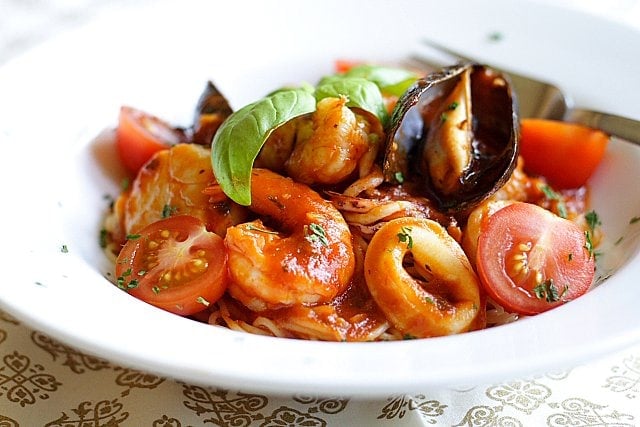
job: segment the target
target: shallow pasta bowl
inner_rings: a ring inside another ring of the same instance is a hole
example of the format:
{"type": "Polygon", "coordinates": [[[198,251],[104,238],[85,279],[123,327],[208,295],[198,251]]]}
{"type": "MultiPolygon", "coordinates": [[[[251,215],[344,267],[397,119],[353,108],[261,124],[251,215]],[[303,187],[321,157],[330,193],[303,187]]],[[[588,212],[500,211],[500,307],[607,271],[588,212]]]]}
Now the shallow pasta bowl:
{"type": "Polygon", "coordinates": [[[602,246],[600,276],[608,278],[582,298],[547,313],[496,328],[443,338],[377,343],[329,343],[259,337],[205,325],[158,310],[120,291],[104,276],[113,268],[99,246],[99,230],[110,199],[120,191],[120,172],[108,143],[108,129],[114,125],[120,105],[129,104],[177,123],[188,123],[196,100],[207,79],[212,79],[237,108],[284,84],[311,81],[332,71],[333,61],[340,58],[398,62],[410,55],[423,37],[444,38],[454,47],[464,45],[469,52],[482,50],[492,64],[524,70],[560,83],[583,105],[635,118],[640,117],[640,107],[628,92],[636,83],[634,59],[617,53],[618,40],[626,40],[624,51],[640,51],[640,32],[596,18],[527,2],[497,1],[462,1],[452,5],[424,1],[369,2],[365,11],[359,3],[335,1],[309,4],[242,1],[202,5],[198,2],[154,3],[151,23],[148,7],[113,12],[83,28],[29,53],[0,69],[0,136],[2,149],[3,226],[1,256],[4,273],[0,284],[0,307],[26,323],[70,345],[121,364],[194,383],[276,393],[290,392],[374,396],[496,381],[572,365],[640,341],[640,315],[636,303],[640,298],[640,221],[640,195],[634,183],[640,179],[640,149],[612,140],[605,160],[591,182],[591,203],[602,219],[606,239],[602,246]],[[578,35],[595,26],[600,27],[598,42],[608,47],[597,58],[578,35]],[[602,91],[593,83],[614,69],[616,74],[602,91]],[[547,31],[531,39],[539,21],[547,22],[547,31]],[[504,34],[499,43],[487,36],[498,31],[504,34]],[[393,28],[380,38],[380,27],[393,28]],[[142,35],[138,23],[148,22],[142,35]],[[452,33],[453,25],[466,30],[452,33]],[[555,52],[544,49],[554,44],[555,52]]]}

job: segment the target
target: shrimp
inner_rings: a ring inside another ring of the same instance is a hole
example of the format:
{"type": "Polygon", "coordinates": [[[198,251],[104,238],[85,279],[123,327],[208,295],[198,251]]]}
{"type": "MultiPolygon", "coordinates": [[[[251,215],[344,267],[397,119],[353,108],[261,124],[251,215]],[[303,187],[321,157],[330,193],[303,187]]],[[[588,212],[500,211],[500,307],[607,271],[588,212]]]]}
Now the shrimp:
{"type": "Polygon", "coordinates": [[[295,180],[307,184],[335,184],[342,181],[356,171],[361,176],[367,174],[373,165],[380,145],[383,140],[383,132],[379,121],[367,118],[364,114],[357,114],[346,106],[348,100],[345,96],[338,98],[324,98],[318,102],[316,111],[311,115],[311,121],[303,121],[299,124],[294,147],[285,164],[286,173],[295,180]]]}
{"type": "Polygon", "coordinates": [[[459,245],[442,226],[433,220],[407,217],[390,221],[377,231],[370,242],[365,258],[365,276],[367,285],[374,299],[391,323],[406,336],[418,338],[448,335],[463,332],[477,327],[482,314],[479,282],[467,258],[459,245]],[[409,261],[408,252],[413,256],[413,275],[406,270],[403,262],[409,261]]]}
{"type": "Polygon", "coordinates": [[[260,311],[296,305],[312,305],[329,302],[347,287],[354,272],[355,256],[349,227],[335,207],[310,188],[266,169],[253,168],[252,177],[252,202],[250,209],[282,226],[283,233],[275,231],[260,219],[228,228],[225,239],[231,283],[228,289],[231,295],[253,311],[260,311]]]}
{"type": "Polygon", "coordinates": [[[169,149],[158,152],[142,167],[128,191],[124,192],[115,202],[112,217],[107,222],[115,240],[122,239],[128,234],[134,234],[146,226],[167,216],[177,214],[188,214],[198,218],[204,222],[209,230],[223,237],[228,226],[245,221],[248,215],[247,210],[225,198],[212,201],[205,189],[216,182],[212,171],[209,149],[195,144],[177,144],[169,149]]]}

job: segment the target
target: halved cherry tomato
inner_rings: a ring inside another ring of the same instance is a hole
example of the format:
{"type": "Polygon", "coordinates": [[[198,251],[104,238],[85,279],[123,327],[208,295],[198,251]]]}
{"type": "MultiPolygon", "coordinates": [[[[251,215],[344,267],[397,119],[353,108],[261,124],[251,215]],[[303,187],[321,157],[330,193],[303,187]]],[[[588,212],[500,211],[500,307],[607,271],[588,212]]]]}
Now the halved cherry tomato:
{"type": "Polygon", "coordinates": [[[540,313],[572,300],[585,293],[591,285],[595,272],[594,255],[588,247],[585,232],[574,223],[533,204],[518,202],[498,210],[483,224],[478,242],[477,262],[478,274],[488,295],[508,311],[529,315],[540,313]]]}
{"type": "Polygon", "coordinates": [[[172,127],[166,122],[152,115],[124,105],[120,110],[118,126],[116,132],[116,141],[118,152],[122,162],[127,169],[134,174],[157,152],[184,141],[185,137],[184,133],[177,129],[172,127]]]}
{"type": "Polygon", "coordinates": [[[524,159],[524,166],[527,171],[546,177],[551,184],[560,188],[576,188],[585,184],[603,158],[609,139],[608,135],[602,131],[577,124],[543,119],[522,119],[521,127],[520,153],[524,159]]]}
{"type": "Polygon", "coordinates": [[[207,231],[203,223],[194,217],[186,215],[178,215],[155,222],[146,227],[134,236],[130,236],[119,254],[116,265],[117,285],[143,301],[173,313],[181,315],[189,315],[203,310],[222,296],[227,286],[226,257],[223,240],[220,236],[207,231]]]}

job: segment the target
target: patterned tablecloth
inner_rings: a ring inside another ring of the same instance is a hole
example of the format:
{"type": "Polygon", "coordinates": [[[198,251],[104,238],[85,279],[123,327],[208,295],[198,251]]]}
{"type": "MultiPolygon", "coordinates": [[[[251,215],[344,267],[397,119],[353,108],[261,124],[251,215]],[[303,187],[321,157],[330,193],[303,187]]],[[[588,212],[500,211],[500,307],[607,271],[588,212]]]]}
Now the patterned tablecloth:
{"type": "MultiPolygon", "coordinates": [[[[640,426],[640,345],[622,351],[571,369],[497,384],[478,385],[472,388],[429,391],[414,395],[394,395],[380,400],[364,401],[342,396],[329,397],[298,395],[283,397],[191,385],[133,370],[83,353],[24,325],[18,320],[0,311],[0,426],[163,426],[168,427],[209,425],[228,426],[263,425],[267,426],[380,425],[408,426],[423,425],[468,426],[640,426]]],[[[95,0],[0,0],[0,64],[43,40],[94,17],[108,3],[95,0]]],[[[581,1],[565,0],[567,4],[604,14],[640,26],[640,2],[635,0],[581,1]]]]}

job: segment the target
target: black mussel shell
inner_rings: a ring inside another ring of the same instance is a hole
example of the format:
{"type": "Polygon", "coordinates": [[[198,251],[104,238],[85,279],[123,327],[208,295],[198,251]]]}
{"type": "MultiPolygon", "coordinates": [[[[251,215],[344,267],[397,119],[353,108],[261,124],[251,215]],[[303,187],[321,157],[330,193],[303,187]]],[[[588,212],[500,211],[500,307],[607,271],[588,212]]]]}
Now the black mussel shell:
{"type": "Polygon", "coordinates": [[[517,102],[508,77],[497,71],[479,64],[467,63],[444,68],[417,81],[398,101],[388,126],[383,171],[387,182],[407,182],[413,184],[418,191],[433,200],[443,211],[452,212],[468,209],[481,202],[503,186],[511,175],[515,167],[519,149],[517,102]],[[468,140],[463,153],[468,160],[465,167],[458,169],[448,186],[441,184],[441,179],[433,176],[433,157],[428,153],[434,151],[434,144],[445,147],[452,141],[442,141],[444,132],[439,131],[445,126],[454,127],[454,121],[445,125],[449,109],[465,107],[468,114],[455,125],[461,128],[463,123],[466,131],[453,128],[459,134],[465,135],[468,140]],[[457,102],[451,102],[451,98],[462,84],[466,84],[468,96],[459,107],[457,102]]]}

